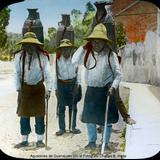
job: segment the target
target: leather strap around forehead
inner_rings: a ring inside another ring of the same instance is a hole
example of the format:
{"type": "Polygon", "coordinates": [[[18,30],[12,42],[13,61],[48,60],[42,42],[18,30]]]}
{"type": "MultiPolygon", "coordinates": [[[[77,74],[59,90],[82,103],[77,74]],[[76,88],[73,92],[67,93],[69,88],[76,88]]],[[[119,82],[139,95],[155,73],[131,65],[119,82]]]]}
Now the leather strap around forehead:
{"type": "Polygon", "coordinates": [[[60,41],[63,39],[64,39],[64,35],[66,31],[67,27],[65,26],[64,25],[64,29],[62,33],[60,41]]]}
{"type": "Polygon", "coordinates": [[[100,24],[102,20],[107,14],[106,9],[103,13],[103,14],[98,20],[98,16],[97,12],[95,17],[96,21],[96,24],[95,25],[99,24],[99,22],[100,24]]]}

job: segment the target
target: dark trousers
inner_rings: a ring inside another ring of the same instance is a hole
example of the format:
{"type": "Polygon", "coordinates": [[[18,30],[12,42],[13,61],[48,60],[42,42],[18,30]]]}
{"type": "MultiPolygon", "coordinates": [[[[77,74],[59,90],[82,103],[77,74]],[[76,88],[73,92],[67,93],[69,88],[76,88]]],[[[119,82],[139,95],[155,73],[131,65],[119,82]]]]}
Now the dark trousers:
{"type": "MultiPolygon", "coordinates": [[[[30,117],[21,117],[20,120],[20,125],[21,135],[28,135],[31,131],[30,121],[30,117]]],[[[44,134],[45,130],[44,119],[44,117],[35,117],[35,132],[40,135],[43,134],[44,134]]]]}
{"type": "MultiPolygon", "coordinates": [[[[58,112],[59,118],[59,129],[61,130],[65,130],[65,106],[61,105],[59,105],[59,114],[58,112]]],[[[71,129],[75,129],[76,127],[76,123],[77,109],[77,105],[76,103],[73,107],[73,119],[71,118],[72,112],[72,106],[73,105],[69,106],[69,120],[70,122],[69,122],[71,125],[71,120],[72,120],[72,124],[71,129]]]]}
{"type": "Polygon", "coordinates": [[[118,87],[115,92],[115,99],[119,110],[124,120],[126,120],[129,116],[130,118],[130,116],[127,111],[125,106],[119,94],[119,87],[118,87]]]}

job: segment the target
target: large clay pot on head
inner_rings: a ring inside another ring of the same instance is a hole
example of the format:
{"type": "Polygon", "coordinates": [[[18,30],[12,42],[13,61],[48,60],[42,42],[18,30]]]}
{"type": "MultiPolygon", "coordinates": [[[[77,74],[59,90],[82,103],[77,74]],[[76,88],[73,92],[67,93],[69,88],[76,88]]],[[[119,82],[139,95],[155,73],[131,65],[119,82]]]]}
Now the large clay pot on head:
{"type": "Polygon", "coordinates": [[[29,14],[27,19],[25,20],[22,31],[22,35],[23,35],[27,32],[30,31],[35,33],[39,41],[43,43],[44,41],[43,31],[43,27],[41,22],[39,12],[37,12],[37,9],[28,9],[29,14]]]}
{"type": "Polygon", "coordinates": [[[58,46],[60,45],[60,41],[63,39],[69,39],[73,45],[74,43],[74,32],[73,27],[70,22],[70,15],[66,14],[62,14],[62,21],[58,23],[58,27],[56,37],[56,45],[58,46]]]}
{"type": "Polygon", "coordinates": [[[115,52],[117,52],[116,37],[115,28],[115,24],[114,19],[112,15],[112,13],[111,6],[113,2],[111,1],[107,1],[105,2],[101,1],[99,2],[95,2],[94,5],[95,5],[97,10],[96,13],[96,14],[93,20],[92,27],[92,31],[93,29],[98,23],[102,23],[106,26],[107,32],[107,37],[113,41],[114,42],[112,47],[115,52]]]}

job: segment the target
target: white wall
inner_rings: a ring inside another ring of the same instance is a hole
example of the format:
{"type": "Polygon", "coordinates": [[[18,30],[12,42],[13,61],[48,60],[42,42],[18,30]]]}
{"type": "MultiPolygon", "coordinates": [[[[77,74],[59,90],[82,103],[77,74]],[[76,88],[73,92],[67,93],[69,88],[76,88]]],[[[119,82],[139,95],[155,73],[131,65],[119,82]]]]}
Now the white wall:
{"type": "Polygon", "coordinates": [[[122,48],[120,52],[122,56],[122,63],[121,63],[123,75],[123,80],[125,81],[132,82],[145,83],[149,84],[158,85],[160,86],[160,54],[159,45],[160,36],[156,33],[158,33],[158,31],[154,32],[152,31],[148,31],[146,35],[145,40],[144,42],[132,43],[128,44],[123,48],[122,48]]]}

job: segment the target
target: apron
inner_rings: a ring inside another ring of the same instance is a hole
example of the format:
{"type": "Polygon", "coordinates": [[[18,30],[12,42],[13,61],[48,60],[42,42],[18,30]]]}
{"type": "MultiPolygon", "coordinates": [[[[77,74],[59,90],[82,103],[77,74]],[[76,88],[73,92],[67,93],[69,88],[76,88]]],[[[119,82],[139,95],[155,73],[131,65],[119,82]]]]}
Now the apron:
{"type": "Polygon", "coordinates": [[[18,105],[17,112],[18,116],[25,117],[29,117],[33,116],[35,117],[44,116],[45,114],[45,88],[43,83],[42,81],[35,85],[28,85],[25,83],[23,84],[22,89],[19,93],[18,96],[18,105]]]}
{"type": "MultiPolygon", "coordinates": [[[[107,94],[109,87],[105,86],[106,87],[89,87],[88,85],[87,90],[85,95],[84,106],[82,113],[81,121],[84,123],[92,123],[100,125],[104,125],[105,121],[106,101],[107,103],[107,94]]],[[[116,105],[115,101],[115,97],[113,96],[112,96],[110,98],[108,110],[108,123],[115,123],[117,122],[119,118],[117,105],[116,105]]]]}
{"type": "Polygon", "coordinates": [[[66,106],[70,106],[74,104],[75,104],[81,100],[82,94],[81,87],[80,85],[76,93],[74,93],[74,88],[75,88],[77,84],[76,83],[76,78],[73,79],[69,80],[66,80],[65,82],[62,80],[58,80],[58,95],[57,100],[58,98],[58,104],[61,105],[66,106]]]}

